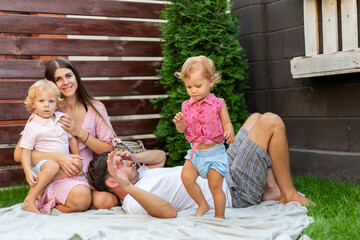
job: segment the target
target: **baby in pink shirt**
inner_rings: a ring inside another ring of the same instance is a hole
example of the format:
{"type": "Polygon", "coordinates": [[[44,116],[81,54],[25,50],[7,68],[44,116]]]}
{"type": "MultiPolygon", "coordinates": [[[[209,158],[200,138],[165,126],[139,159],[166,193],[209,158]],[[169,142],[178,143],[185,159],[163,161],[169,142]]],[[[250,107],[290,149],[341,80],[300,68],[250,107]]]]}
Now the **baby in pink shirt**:
{"type": "Polygon", "coordinates": [[[48,160],[39,161],[32,169],[31,162],[31,154],[32,150],[44,152],[57,152],[65,154],[69,154],[69,147],[72,154],[79,154],[79,150],[76,139],[62,128],[59,119],[66,114],[59,112],[55,110],[60,107],[63,102],[60,91],[53,82],[45,80],[39,80],[30,87],[25,103],[27,110],[32,113],[28,121],[22,134],[22,138],[19,146],[22,148],[22,156],[21,160],[27,181],[31,186],[28,194],[24,201],[24,206],[25,210],[41,214],[35,203],[37,196],[42,192],[48,183],[52,180],[56,180],[67,177],[65,173],[61,171],[58,163],[48,160]]]}
{"type": "Polygon", "coordinates": [[[208,178],[209,186],[214,199],[215,211],[215,217],[224,218],[225,208],[225,195],[222,189],[223,178],[228,172],[228,163],[226,150],[223,141],[226,140],[228,144],[233,143],[235,139],[233,128],[224,99],[218,98],[210,92],[216,82],[220,82],[220,76],[215,70],[215,66],[212,60],[204,56],[199,56],[188,58],[182,67],[181,73],[175,75],[184,81],[188,93],[191,98],[182,104],[182,112],[177,113],[173,120],[178,131],[184,133],[185,137],[191,143],[192,148],[185,157],[186,161],[183,168],[181,176],[184,185],[188,193],[199,206],[194,216],[203,216],[209,209],[209,205],[206,201],[196,181],[199,175],[204,178],[208,178]]]}

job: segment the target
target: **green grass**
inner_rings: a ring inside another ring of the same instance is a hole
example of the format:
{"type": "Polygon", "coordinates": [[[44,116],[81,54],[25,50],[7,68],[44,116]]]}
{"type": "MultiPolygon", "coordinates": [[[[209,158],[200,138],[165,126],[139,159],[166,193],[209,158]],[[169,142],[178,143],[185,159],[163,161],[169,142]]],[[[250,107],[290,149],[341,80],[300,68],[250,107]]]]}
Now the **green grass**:
{"type": "MultiPolygon", "coordinates": [[[[300,176],[298,177],[294,177],[294,184],[297,190],[303,193],[317,205],[315,206],[308,207],[308,215],[314,217],[314,222],[308,228],[304,230],[302,234],[306,234],[313,240],[321,239],[332,240],[360,239],[360,185],[353,183],[322,180],[311,176],[300,176]]],[[[10,206],[17,203],[21,203],[27,194],[29,187],[25,184],[16,187],[0,190],[0,208],[10,206]]]]}
{"type": "Polygon", "coordinates": [[[312,239],[324,239],[328,240],[333,239],[349,240],[360,239],[360,185],[355,183],[333,181],[329,181],[309,176],[302,176],[300,177],[294,177],[294,184],[297,190],[305,194],[311,200],[316,203],[316,206],[308,207],[308,215],[314,217],[314,222],[301,234],[307,234],[312,239]]]}
{"type": "Polygon", "coordinates": [[[19,185],[17,185],[10,188],[5,188],[0,190],[0,208],[11,206],[18,203],[22,203],[26,196],[30,188],[29,185],[24,183],[25,184],[19,185]]]}

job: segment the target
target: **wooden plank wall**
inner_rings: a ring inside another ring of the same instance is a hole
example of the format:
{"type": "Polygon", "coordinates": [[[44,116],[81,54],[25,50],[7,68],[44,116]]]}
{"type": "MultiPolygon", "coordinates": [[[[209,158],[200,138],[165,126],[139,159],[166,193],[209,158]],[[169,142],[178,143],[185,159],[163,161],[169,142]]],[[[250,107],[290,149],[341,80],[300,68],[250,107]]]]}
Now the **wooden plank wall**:
{"type": "Polygon", "coordinates": [[[0,149],[0,187],[7,186],[12,183],[23,181],[24,177],[21,166],[13,160],[13,150],[26,121],[29,116],[23,105],[23,100],[26,96],[29,86],[35,81],[44,77],[44,71],[47,60],[57,56],[65,56],[75,65],[83,79],[86,87],[92,95],[103,102],[107,108],[113,126],[117,134],[125,139],[141,139],[145,143],[145,147],[150,148],[157,144],[152,134],[159,119],[159,109],[155,110],[149,99],[163,96],[164,90],[157,86],[156,70],[161,67],[161,50],[159,44],[160,32],[156,26],[159,21],[157,12],[163,8],[163,4],[153,3],[128,2],[104,0],[95,1],[91,0],[2,0],[0,6],[0,149]]]}

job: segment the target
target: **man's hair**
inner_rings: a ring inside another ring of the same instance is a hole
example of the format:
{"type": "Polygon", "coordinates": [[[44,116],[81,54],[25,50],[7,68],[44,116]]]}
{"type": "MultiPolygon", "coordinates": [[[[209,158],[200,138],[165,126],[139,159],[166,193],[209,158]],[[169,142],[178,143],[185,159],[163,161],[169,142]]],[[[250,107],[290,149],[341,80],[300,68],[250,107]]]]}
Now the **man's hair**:
{"type": "Polygon", "coordinates": [[[89,164],[87,175],[87,179],[90,185],[91,185],[98,191],[105,191],[110,192],[109,188],[106,184],[106,180],[110,177],[110,173],[108,171],[107,164],[107,160],[108,154],[111,152],[105,152],[92,159],[89,164]]]}
{"type": "Polygon", "coordinates": [[[28,95],[25,100],[24,103],[27,111],[31,113],[32,113],[36,110],[33,107],[33,102],[34,104],[36,98],[42,93],[45,93],[56,98],[56,104],[58,109],[62,107],[64,104],[64,99],[61,98],[61,93],[57,86],[52,82],[47,80],[38,80],[30,87],[28,91],[28,95]]]}

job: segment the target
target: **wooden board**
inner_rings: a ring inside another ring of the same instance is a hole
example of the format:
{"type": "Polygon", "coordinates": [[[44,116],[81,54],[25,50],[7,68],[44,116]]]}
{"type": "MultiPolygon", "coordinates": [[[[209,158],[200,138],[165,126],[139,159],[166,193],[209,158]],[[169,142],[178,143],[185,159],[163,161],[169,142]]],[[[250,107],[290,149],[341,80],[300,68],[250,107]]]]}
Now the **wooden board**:
{"type": "Polygon", "coordinates": [[[157,125],[159,121],[159,119],[140,119],[136,120],[123,120],[111,121],[114,130],[118,136],[135,135],[148,134],[152,134],[155,130],[157,125]]]}
{"type": "Polygon", "coordinates": [[[0,187],[7,187],[14,184],[18,184],[23,182],[24,180],[25,182],[25,175],[23,170],[21,166],[18,168],[4,169],[0,169],[0,187]]]}
{"type": "Polygon", "coordinates": [[[10,55],[25,56],[29,55],[36,56],[34,55],[51,56],[66,56],[70,55],[83,56],[133,56],[156,57],[161,56],[161,50],[159,42],[143,41],[131,41],[109,40],[92,40],[52,38],[24,37],[20,36],[0,36],[0,55],[10,55]]]}
{"type": "MultiPolygon", "coordinates": [[[[161,68],[161,62],[157,61],[72,61],[72,62],[79,72],[82,77],[112,77],[135,76],[154,76],[158,74],[156,70],[161,68]]],[[[16,78],[20,79],[25,78],[43,78],[47,61],[33,60],[0,60],[0,76],[3,78],[16,78]]]]}
{"type": "Polygon", "coordinates": [[[312,57],[302,57],[294,58],[290,61],[291,67],[291,72],[294,78],[312,77],[330,75],[360,72],[360,51],[359,50],[355,51],[339,52],[331,54],[323,54],[318,56],[312,57]]]}
{"type": "Polygon", "coordinates": [[[344,1],[341,1],[341,13],[342,35],[342,50],[344,51],[357,49],[359,47],[358,44],[358,31],[357,4],[356,0],[348,0],[344,1]]]}
{"type": "Polygon", "coordinates": [[[338,44],[338,28],[337,7],[337,1],[335,0],[324,0],[326,1],[322,1],[322,12],[323,34],[323,50],[324,54],[337,52],[339,49],[338,44]]]}
{"type": "Polygon", "coordinates": [[[5,33],[16,33],[39,34],[73,35],[100,35],[104,36],[151,37],[160,37],[161,33],[155,25],[154,23],[148,22],[123,21],[113,20],[82,19],[78,18],[50,17],[28,15],[8,14],[0,14],[0,32],[5,33]]]}
{"type": "Polygon", "coordinates": [[[97,16],[118,17],[129,17],[152,18],[158,18],[158,13],[155,12],[162,11],[164,4],[133,2],[110,1],[104,0],[99,1],[79,0],[38,0],[1,0],[0,11],[19,12],[42,13],[64,14],[97,16]]]}
{"type": "Polygon", "coordinates": [[[304,22],[305,54],[306,56],[310,56],[317,55],[319,52],[319,37],[318,20],[318,16],[317,1],[315,0],[304,0],[304,22]]]}
{"type": "MultiPolygon", "coordinates": [[[[138,114],[155,114],[160,112],[160,109],[154,109],[154,105],[151,103],[149,99],[119,99],[117,100],[103,100],[101,101],[105,106],[110,117],[111,116],[133,115],[138,114]]],[[[0,121],[23,120],[28,119],[30,113],[26,111],[23,101],[12,101],[10,102],[0,102],[0,112],[5,114],[0,114],[0,121]]]]}
{"type": "MultiPolygon", "coordinates": [[[[155,95],[164,94],[165,90],[161,87],[156,85],[158,80],[111,80],[97,81],[93,81],[84,81],[84,85],[90,94],[95,97],[100,96],[119,96],[142,95],[155,95]]],[[[33,80],[15,80],[11,81],[0,81],[0,100],[9,99],[24,99],[30,86],[36,81],[33,80]]]]}
{"type": "MultiPolygon", "coordinates": [[[[116,133],[120,136],[135,135],[148,134],[152,134],[155,129],[159,119],[140,119],[136,120],[118,120],[110,121],[116,133]]],[[[0,144],[5,144],[16,143],[19,139],[21,131],[24,129],[24,125],[22,124],[20,125],[0,125],[0,144]]]]}

